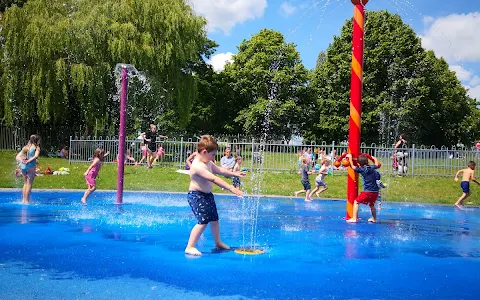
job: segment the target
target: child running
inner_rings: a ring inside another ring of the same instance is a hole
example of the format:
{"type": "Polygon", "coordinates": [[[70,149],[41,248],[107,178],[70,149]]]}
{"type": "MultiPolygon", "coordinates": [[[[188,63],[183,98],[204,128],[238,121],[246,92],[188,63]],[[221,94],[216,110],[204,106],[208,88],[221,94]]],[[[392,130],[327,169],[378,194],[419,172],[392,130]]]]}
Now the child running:
{"type": "Polygon", "coordinates": [[[350,153],[345,156],[349,159],[350,166],[353,170],[361,175],[363,179],[364,186],[363,190],[354,202],[353,209],[353,213],[352,218],[348,219],[347,222],[354,223],[358,221],[358,215],[359,203],[365,204],[370,206],[372,217],[367,221],[375,223],[376,221],[376,212],[375,203],[378,197],[379,189],[376,180],[376,175],[376,171],[380,166],[378,160],[372,156],[374,162],[373,166],[368,165],[368,160],[367,156],[363,155],[359,155],[358,159],[358,163],[361,167],[356,167],[353,162],[352,156],[350,153]]]}
{"type": "Polygon", "coordinates": [[[311,185],[310,184],[308,176],[314,172],[313,170],[309,171],[309,165],[310,161],[309,158],[308,158],[304,156],[302,159],[301,173],[302,177],[301,182],[304,188],[303,190],[296,191],[295,194],[296,197],[301,193],[305,192],[306,194],[305,201],[307,202],[311,202],[312,200],[310,196],[311,185]]]}
{"type": "Polygon", "coordinates": [[[97,148],[95,151],[94,156],[92,162],[87,170],[84,174],[86,181],[87,185],[87,189],[82,197],[81,202],[86,205],[87,203],[87,199],[91,193],[93,193],[96,189],[96,178],[103,163],[104,158],[110,154],[107,150],[106,154],[103,149],[97,148]]]}
{"type": "Polygon", "coordinates": [[[229,177],[237,176],[238,177],[245,177],[245,172],[233,172],[223,168],[219,167],[212,162],[218,150],[218,146],[215,140],[210,136],[206,135],[201,138],[197,146],[196,155],[191,165],[190,172],[190,184],[187,198],[192,211],[197,219],[197,223],[192,229],[185,252],[187,254],[199,256],[203,254],[196,248],[196,244],[199,238],[204,231],[208,223],[210,223],[210,228],[214,239],[215,247],[228,250],[231,248],[221,241],[217,210],[212,191],[212,185],[213,183],[226,190],[228,190],[239,196],[243,195],[242,191],[235,188],[214,174],[218,174],[229,177]]]}
{"type": "Polygon", "coordinates": [[[463,201],[470,196],[470,180],[478,184],[480,184],[480,182],[476,180],[474,176],[474,172],[476,165],[475,161],[470,161],[468,165],[468,168],[462,169],[457,172],[455,176],[455,181],[457,182],[458,181],[458,177],[460,173],[463,173],[462,181],[461,181],[460,185],[462,189],[463,193],[462,194],[455,204],[456,208],[457,207],[462,209],[463,201]]]}
{"type": "Polygon", "coordinates": [[[310,194],[309,198],[312,199],[312,195],[315,193],[317,197],[320,197],[320,194],[328,189],[328,187],[324,180],[325,176],[328,174],[327,170],[329,162],[328,159],[323,158],[325,159],[322,160],[322,165],[319,170],[315,182],[316,187],[310,192],[310,194]]]}

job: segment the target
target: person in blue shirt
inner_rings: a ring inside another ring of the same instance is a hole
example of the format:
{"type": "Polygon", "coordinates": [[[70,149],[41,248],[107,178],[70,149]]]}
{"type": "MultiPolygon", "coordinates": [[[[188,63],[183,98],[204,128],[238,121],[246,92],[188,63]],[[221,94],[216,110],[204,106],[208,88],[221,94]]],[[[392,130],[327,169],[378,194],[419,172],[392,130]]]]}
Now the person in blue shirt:
{"type": "Polygon", "coordinates": [[[352,223],[357,222],[358,218],[358,204],[360,203],[368,205],[370,206],[372,217],[367,221],[372,222],[376,222],[376,212],[375,203],[378,197],[379,191],[379,187],[376,182],[377,178],[377,173],[376,169],[380,167],[378,160],[374,157],[372,157],[374,161],[374,165],[368,165],[368,160],[367,156],[363,155],[359,155],[358,160],[359,168],[353,164],[352,154],[348,154],[346,156],[349,160],[351,168],[362,176],[364,186],[363,190],[354,202],[352,218],[348,219],[347,222],[352,223]]]}

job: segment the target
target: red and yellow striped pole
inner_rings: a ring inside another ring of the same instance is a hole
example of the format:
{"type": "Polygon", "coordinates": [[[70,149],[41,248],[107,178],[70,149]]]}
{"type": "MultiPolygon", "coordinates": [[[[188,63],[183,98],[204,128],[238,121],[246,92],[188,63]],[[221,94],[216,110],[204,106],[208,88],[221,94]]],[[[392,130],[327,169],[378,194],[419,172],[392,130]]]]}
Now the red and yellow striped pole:
{"type": "MultiPolygon", "coordinates": [[[[351,83],[350,115],[349,126],[348,152],[352,154],[355,163],[360,152],[361,130],[362,97],[363,75],[364,36],[364,22],[365,12],[364,7],[369,0],[350,0],[354,6],[353,30],[352,41],[352,60],[351,83]]],[[[353,204],[358,195],[358,175],[350,168],[348,168],[347,197],[346,218],[351,219],[353,212],[353,204]]]]}

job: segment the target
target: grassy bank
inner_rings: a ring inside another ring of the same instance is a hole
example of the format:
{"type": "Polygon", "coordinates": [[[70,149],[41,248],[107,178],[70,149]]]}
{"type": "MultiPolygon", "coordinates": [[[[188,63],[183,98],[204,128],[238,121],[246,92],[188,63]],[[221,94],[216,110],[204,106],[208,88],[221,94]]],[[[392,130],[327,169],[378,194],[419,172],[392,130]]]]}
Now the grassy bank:
{"type": "MultiPolygon", "coordinates": [[[[416,202],[424,203],[453,204],[462,192],[458,183],[454,182],[453,175],[449,178],[435,177],[409,177],[403,178],[383,176],[383,181],[388,184],[388,188],[383,191],[383,198],[387,201],[416,202]]],[[[158,191],[187,192],[189,180],[187,175],[177,173],[175,168],[167,167],[155,167],[149,170],[144,166],[125,166],[125,190],[138,191],[158,191]]],[[[86,185],[83,175],[89,164],[75,164],[69,165],[67,160],[58,158],[50,158],[42,157],[38,160],[43,171],[49,164],[53,171],[61,167],[70,167],[70,175],[55,176],[47,175],[35,178],[34,189],[85,189],[86,185]]],[[[269,195],[292,196],[294,191],[302,189],[300,181],[300,175],[287,173],[265,173],[261,187],[261,194],[269,195]]],[[[20,188],[23,183],[22,178],[14,178],[15,162],[15,152],[9,151],[0,151],[0,188],[20,188]]],[[[346,198],[346,174],[325,177],[329,187],[327,191],[322,194],[322,198],[346,198]]],[[[102,167],[97,182],[98,189],[112,190],[116,189],[117,181],[116,165],[107,164],[102,167]]],[[[472,184],[472,196],[467,200],[473,205],[480,205],[480,187],[472,184]]],[[[251,194],[253,185],[252,179],[248,175],[244,180],[246,190],[251,194]]],[[[314,185],[314,176],[310,176],[310,182],[314,185]]],[[[222,192],[217,187],[214,192],[222,192]]]]}

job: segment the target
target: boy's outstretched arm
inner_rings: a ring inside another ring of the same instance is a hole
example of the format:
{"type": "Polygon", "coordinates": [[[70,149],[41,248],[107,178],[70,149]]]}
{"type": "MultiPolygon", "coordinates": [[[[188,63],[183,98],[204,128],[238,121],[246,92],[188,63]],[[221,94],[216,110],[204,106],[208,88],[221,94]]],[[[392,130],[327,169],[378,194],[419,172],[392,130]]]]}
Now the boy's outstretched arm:
{"type": "MultiPolygon", "coordinates": [[[[219,177],[211,173],[205,166],[205,168],[201,167],[203,168],[197,168],[195,171],[196,174],[201,177],[207,180],[212,182],[218,186],[231,192],[239,196],[243,196],[243,192],[240,190],[235,188],[231,185],[229,184],[219,177]]],[[[230,172],[233,173],[235,172],[230,172]]]]}
{"type": "Polygon", "coordinates": [[[479,185],[480,185],[480,183],[474,176],[473,172],[472,171],[471,180],[479,185]]]}
{"type": "Polygon", "coordinates": [[[234,172],[222,167],[217,166],[217,165],[212,163],[212,172],[215,174],[219,174],[228,177],[242,177],[246,176],[246,172],[242,172],[238,171],[234,172]]]}

